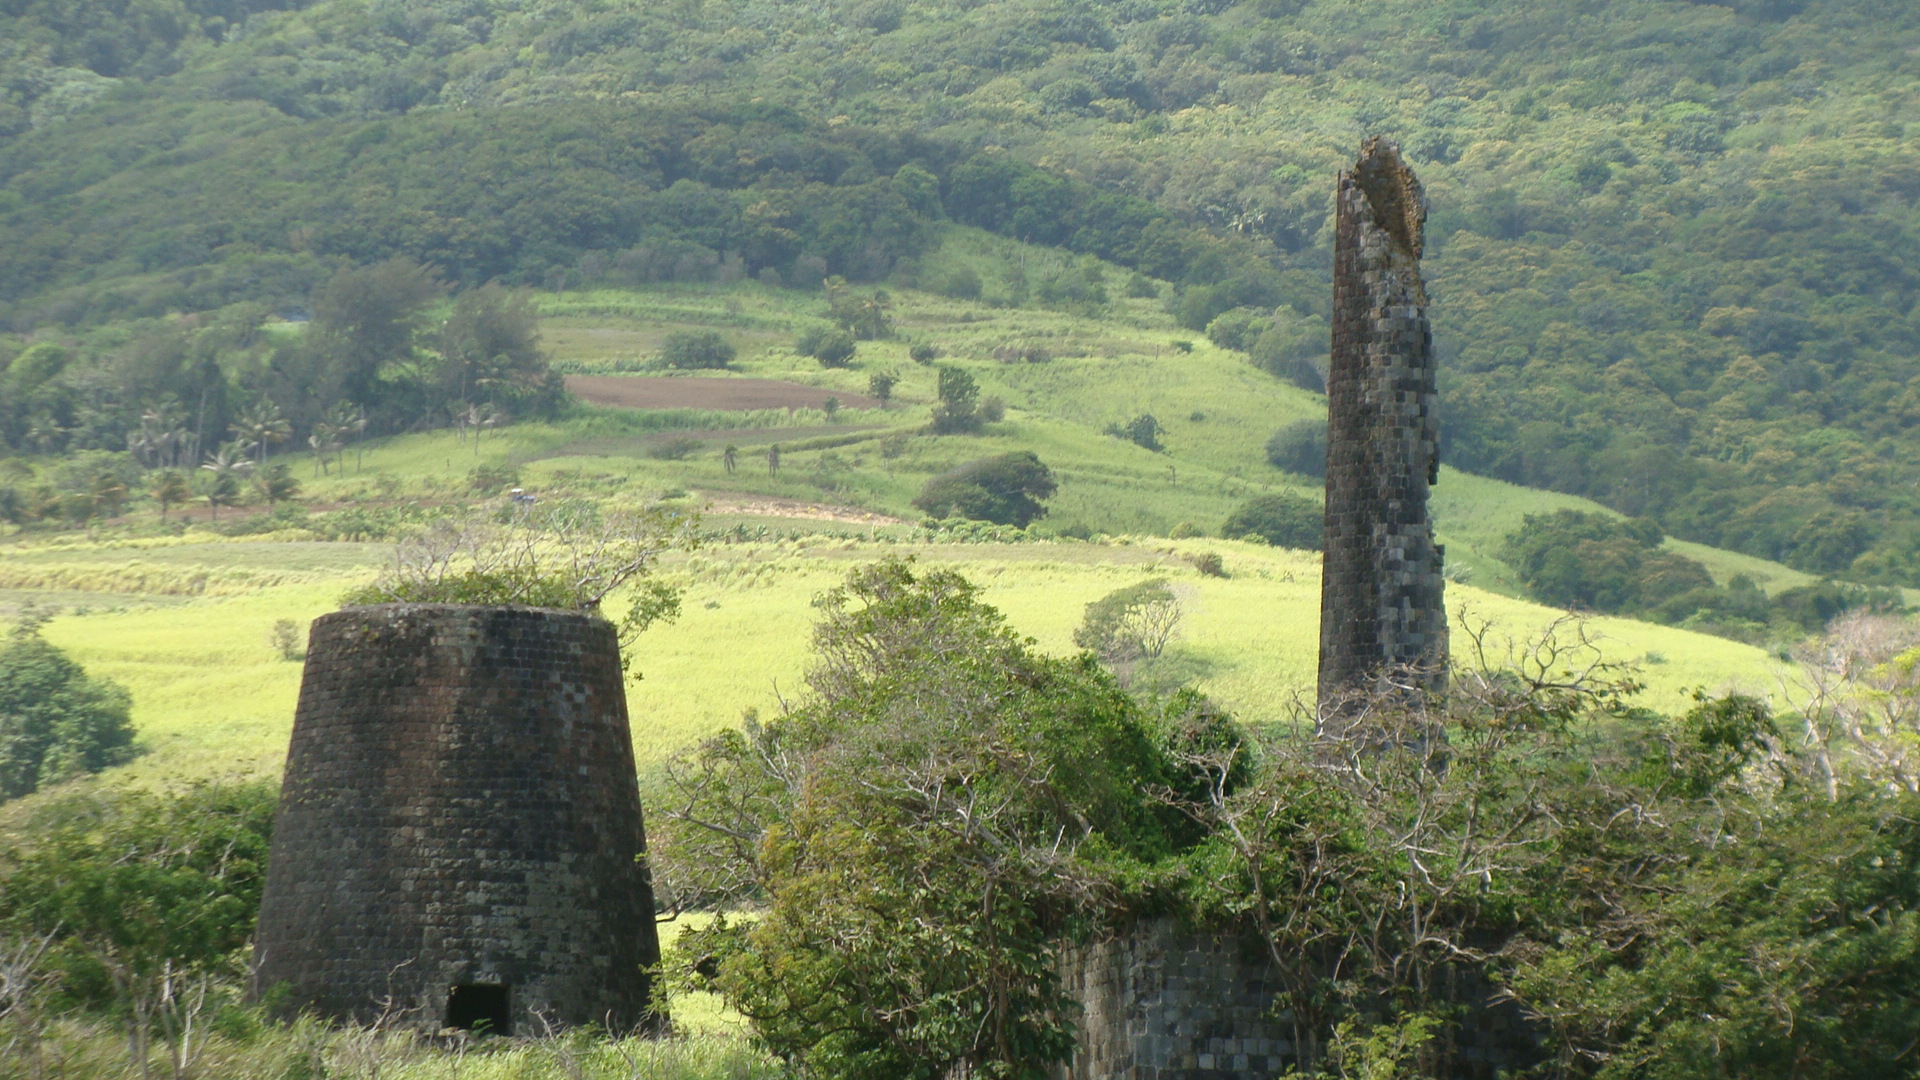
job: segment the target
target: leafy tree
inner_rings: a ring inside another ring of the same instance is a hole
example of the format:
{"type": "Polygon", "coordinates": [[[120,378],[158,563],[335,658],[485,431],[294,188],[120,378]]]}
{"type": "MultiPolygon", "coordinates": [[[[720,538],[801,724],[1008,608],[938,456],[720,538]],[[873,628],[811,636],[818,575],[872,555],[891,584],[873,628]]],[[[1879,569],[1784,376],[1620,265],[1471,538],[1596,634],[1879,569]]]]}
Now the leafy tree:
{"type": "Polygon", "coordinates": [[[716,331],[680,331],[669,335],[662,347],[659,356],[660,362],[668,367],[683,369],[715,369],[729,367],[737,355],[735,347],[716,331]]]}
{"type": "Polygon", "coordinates": [[[349,268],[333,276],[314,298],[314,315],[308,331],[310,345],[319,361],[329,400],[344,400],[375,413],[392,413],[395,396],[414,396],[396,385],[412,378],[411,365],[432,304],[440,300],[445,288],[433,269],[412,260],[397,257],[369,266],[349,268]]]}
{"type": "Polygon", "coordinates": [[[751,921],[722,920],[688,938],[687,950],[772,1049],[812,1073],[860,1078],[938,1078],[955,1072],[1037,1080],[1072,1051],[1072,1008],[1059,981],[1058,948],[1070,930],[1100,916],[1119,865],[1168,853],[1191,838],[1184,822],[1139,793],[1157,784],[1175,784],[1151,721],[1096,665],[1039,654],[979,598],[979,589],[950,571],[917,572],[904,560],[889,560],[857,571],[820,600],[809,700],[774,720],[714,738],[669,767],[676,795],[658,846],[664,887],[730,901],[764,895],[763,915],[751,921]]]}
{"type": "Polygon", "coordinates": [[[1030,451],[1018,451],[976,460],[929,480],[913,504],[934,517],[959,517],[1024,527],[1046,513],[1043,503],[1058,487],[1051,471],[1030,451]]]}
{"type": "MultiPolygon", "coordinates": [[[[438,375],[442,396],[448,400],[482,400],[524,416],[551,416],[565,396],[559,376],[550,369],[546,352],[541,348],[538,318],[530,293],[489,284],[462,292],[455,299],[453,310],[437,335],[441,358],[438,375]]],[[[346,426],[337,416],[330,421],[342,431],[346,426]]]]}
{"type": "Polygon", "coordinates": [[[1221,537],[1231,539],[1238,538],[1259,539],[1271,545],[1308,550],[1319,550],[1323,547],[1324,525],[1324,509],[1318,501],[1289,493],[1275,493],[1248,500],[1235,510],[1221,527],[1221,537]]]}
{"type": "Polygon", "coordinates": [[[843,278],[833,277],[826,281],[830,317],[857,340],[872,340],[892,337],[892,322],[888,310],[892,303],[883,290],[876,290],[865,296],[851,289],[843,278]]]}
{"type": "Polygon", "coordinates": [[[1080,625],[1072,634],[1075,645],[1092,652],[1111,668],[1160,656],[1177,632],[1182,617],[1179,601],[1164,579],[1151,579],[1115,591],[1087,605],[1080,625]]]}
{"type": "Polygon", "coordinates": [[[890,400],[892,392],[899,379],[898,373],[891,371],[881,371],[870,374],[868,382],[868,391],[869,395],[882,402],[890,400]]]}
{"type": "Polygon", "coordinates": [[[301,484],[292,474],[291,469],[286,463],[275,463],[261,469],[254,474],[254,483],[261,497],[271,508],[282,502],[290,500],[298,496],[301,484]]]}
{"type": "Polygon", "coordinates": [[[937,434],[953,434],[977,431],[982,423],[977,413],[979,393],[977,384],[971,375],[962,369],[950,366],[943,366],[938,369],[937,394],[938,401],[933,410],[932,433],[937,434]]]}
{"type": "Polygon", "coordinates": [[[1307,419],[1294,422],[1276,431],[1266,444],[1265,450],[1267,459],[1274,467],[1301,475],[1323,478],[1326,472],[1327,450],[1327,423],[1321,419],[1307,419]]]}
{"type": "Polygon", "coordinates": [[[0,647],[0,802],[28,794],[44,785],[95,772],[130,760],[134,754],[134,733],[129,719],[130,695],[116,683],[87,675],[81,666],[39,634],[43,618],[31,615],[23,618],[0,647]]]}

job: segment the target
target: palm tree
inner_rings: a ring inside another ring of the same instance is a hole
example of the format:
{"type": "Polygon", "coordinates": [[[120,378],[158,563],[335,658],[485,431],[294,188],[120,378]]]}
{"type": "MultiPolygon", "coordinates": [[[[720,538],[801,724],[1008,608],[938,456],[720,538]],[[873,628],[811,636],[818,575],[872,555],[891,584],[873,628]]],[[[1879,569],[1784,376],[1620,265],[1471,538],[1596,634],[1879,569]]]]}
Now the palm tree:
{"type": "Polygon", "coordinates": [[[327,421],[316,421],[307,441],[315,454],[316,467],[324,476],[329,455],[338,455],[343,446],[338,437],[340,431],[327,421]]]}
{"type": "Polygon", "coordinates": [[[212,483],[206,497],[216,520],[219,506],[224,505],[232,506],[238,495],[240,477],[252,469],[254,463],[244,456],[244,445],[236,440],[224,444],[201,465],[201,469],[212,473],[212,483]]]}
{"type": "Polygon", "coordinates": [[[358,437],[368,428],[368,419],[364,411],[360,406],[343,402],[335,405],[327,414],[326,421],[332,428],[336,436],[342,436],[354,443],[356,450],[356,471],[360,466],[362,453],[358,437]]]}
{"type": "Polygon", "coordinates": [[[279,407],[270,400],[264,398],[252,408],[241,414],[235,426],[237,431],[244,443],[256,447],[263,463],[267,460],[270,443],[286,442],[291,436],[291,425],[283,416],[279,407]]]}
{"type": "Polygon", "coordinates": [[[177,470],[169,468],[158,472],[152,478],[149,493],[160,505],[162,520],[165,521],[171,505],[183,502],[192,495],[186,477],[177,470]]]}

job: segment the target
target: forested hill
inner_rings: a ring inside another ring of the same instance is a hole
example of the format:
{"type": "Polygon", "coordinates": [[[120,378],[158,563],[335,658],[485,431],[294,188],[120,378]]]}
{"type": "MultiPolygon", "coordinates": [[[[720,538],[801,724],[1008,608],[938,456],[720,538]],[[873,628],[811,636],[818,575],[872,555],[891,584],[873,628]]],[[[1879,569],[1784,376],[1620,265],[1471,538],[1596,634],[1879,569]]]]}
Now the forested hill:
{"type": "MultiPolygon", "coordinates": [[[[740,275],[811,286],[825,273],[947,288],[922,255],[942,217],[1102,255],[1174,283],[1167,300],[1180,319],[1301,380],[1325,324],[1330,177],[1367,132],[1395,134],[1426,180],[1434,206],[1429,251],[1452,463],[1525,483],[1593,496],[1683,536],[1862,580],[1919,584],[1920,358],[1920,6],[1875,0],[1180,0],[794,3],[783,0],[0,0],[0,321],[108,351],[142,333],[138,320],[253,301],[290,312],[338,265],[406,254],[454,279],[554,286],[740,275]]],[[[984,283],[989,300],[1041,303],[1022,281],[984,283]]]]}

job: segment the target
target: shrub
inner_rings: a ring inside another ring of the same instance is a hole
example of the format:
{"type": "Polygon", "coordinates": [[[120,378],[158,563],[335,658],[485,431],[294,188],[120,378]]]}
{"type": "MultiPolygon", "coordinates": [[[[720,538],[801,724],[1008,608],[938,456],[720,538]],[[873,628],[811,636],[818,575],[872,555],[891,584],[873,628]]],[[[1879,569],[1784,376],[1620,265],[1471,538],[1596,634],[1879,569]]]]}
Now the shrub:
{"type": "Polygon", "coordinates": [[[1220,578],[1225,578],[1229,576],[1225,570],[1223,561],[1220,555],[1214,552],[1199,552],[1188,556],[1189,563],[1204,576],[1220,578]]]}
{"type": "Polygon", "coordinates": [[[1306,476],[1323,477],[1326,471],[1327,449],[1327,422],[1323,419],[1305,419],[1290,424],[1276,431],[1266,444],[1266,456],[1270,464],[1279,469],[1306,476]]]}
{"type": "Polygon", "coordinates": [[[1182,614],[1178,600],[1164,579],[1152,579],[1115,591],[1087,605],[1082,622],[1073,635],[1074,644],[1093,653],[1110,666],[1126,665],[1140,660],[1159,657],[1177,632],[1182,614]]]}
{"type": "Polygon", "coordinates": [[[276,654],[286,661],[300,661],[305,659],[304,637],[301,632],[299,625],[295,620],[283,618],[275,621],[270,634],[270,643],[276,654]]]}
{"type": "Polygon", "coordinates": [[[1128,440],[1136,445],[1153,452],[1162,452],[1165,448],[1159,437],[1165,430],[1151,413],[1143,413],[1122,424],[1110,424],[1104,429],[1107,435],[1128,440]]]}
{"type": "Polygon", "coordinates": [[[1207,325],[1205,332],[1208,339],[1220,348],[1245,352],[1257,338],[1269,329],[1270,321],[1248,308],[1235,308],[1219,315],[1207,325]]]}
{"type": "Polygon", "coordinates": [[[659,353],[659,360],[664,366],[677,369],[719,369],[728,367],[736,357],[735,347],[716,331],[680,331],[668,336],[659,353]]]}
{"type": "Polygon", "coordinates": [[[47,785],[129,761],[135,754],[128,692],[116,683],[90,676],[63,651],[44,640],[39,631],[44,619],[30,613],[9,633],[5,646],[0,646],[0,801],[21,797],[47,785]]]}
{"type": "Polygon", "coordinates": [[[870,374],[868,382],[868,395],[882,402],[889,402],[893,390],[898,381],[897,373],[890,371],[881,371],[870,374]]]}
{"type": "Polygon", "coordinates": [[[982,293],[983,283],[979,274],[971,268],[961,267],[948,274],[940,281],[937,290],[940,294],[951,298],[967,300],[978,300],[982,293]]]}
{"type": "Polygon", "coordinates": [[[977,412],[977,416],[982,423],[997,423],[1004,419],[1006,410],[1005,400],[996,395],[990,395],[981,399],[977,412]]]}
{"type": "Polygon", "coordinates": [[[1042,503],[1058,488],[1051,472],[1031,451],[1017,451],[974,461],[928,481],[913,505],[936,518],[959,517],[1024,527],[1046,513],[1042,503]]]}
{"type": "Polygon", "coordinates": [[[924,343],[915,343],[909,347],[909,356],[916,364],[929,365],[941,355],[940,349],[932,344],[924,343]]]}
{"type": "Polygon", "coordinates": [[[859,569],[819,600],[809,700],[771,720],[719,735],[668,766],[674,809],[661,816],[656,860],[667,890],[757,904],[754,919],[723,919],[683,937],[683,967],[706,972],[767,1046],[805,1074],[859,1080],[929,1080],[961,1074],[1032,1080],[1072,1054],[1072,1007],[1061,980],[1058,951],[1071,927],[1092,925],[1113,904],[1121,874],[1193,843],[1193,829],[1150,793],[1191,788],[1194,781],[1172,761],[1156,722],[1094,664],[1044,655],[1011,630],[971,584],[949,570],[918,573],[902,559],[859,569]],[[782,774],[784,761],[806,761],[807,768],[782,774]],[[705,826],[725,820],[726,835],[705,826]]]}
{"type": "Polygon", "coordinates": [[[563,502],[498,517],[478,516],[441,518],[401,544],[393,565],[370,585],[351,591],[341,599],[347,605],[405,602],[477,604],[516,604],[597,612],[604,598],[624,588],[632,603],[619,625],[623,640],[630,640],[655,621],[678,615],[680,591],[652,577],[659,557],[670,550],[694,545],[696,519],[662,509],[602,513],[595,504],[563,502]]]}
{"type": "Polygon", "coordinates": [[[491,496],[520,485],[520,475],[517,467],[508,464],[479,465],[468,472],[466,482],[468,491],[475,494],[491,496]]]}
{"type": "Polygon", "coordinates": [[[1321,393],[1325,388],[1324,373],[1321,367],[1328,348],[1328,329],[1320,323],[1284,323],[1265,330],[1252,339],[1248,349],[1250,361],[1260,369],[1305,389],[1321,393]]]}
{"type": "Polygon", "coordinates": [[[1321,503],[1292,493],[1276,493],[1249,500],[1234,511],[1222,526],[1221,535],[1225,538],[1259,539],[1275,546],[1318,551],[1323,547],[1324,512],[1321,503]]]}
{"type": "Polygon", "coordinates": [[[669,460],[676,461],[683,460],[700,451],[706,444],[700,439],[686,436],[682,436],[655,443],[648,447],[646,452],[648,457],[658,460],[669,460]]]}
{"type": "Polygon", "coordinates": [[[800,353],[817,359],[823,367],[834,368],[845,367],[850,363],[858,348],[853,335],[845,330],[822,327],[815,327],[803,332],[796,341],[795,350],[800,353]]]}

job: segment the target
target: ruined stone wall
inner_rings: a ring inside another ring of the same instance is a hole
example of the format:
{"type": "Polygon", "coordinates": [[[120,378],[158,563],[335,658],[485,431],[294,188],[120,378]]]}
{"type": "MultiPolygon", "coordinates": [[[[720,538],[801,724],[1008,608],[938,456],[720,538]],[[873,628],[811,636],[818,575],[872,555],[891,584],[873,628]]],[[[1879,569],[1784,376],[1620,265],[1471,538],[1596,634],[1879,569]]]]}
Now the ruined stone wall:
{"type": "Polygon", "coordinates": [[[658,948],[616,631],[606,621],[579,613],[515,607],[391,604],[344,610],[321,618],[313,626],[275,830],[256,943],[255,995],[284,983],[283,1010],[365,1023],[381,1018],[430,1029],[486,1022],[517,1034],[538,1033],[546,1021],[628,1028],[648,1022],[649,980],[643,968],[657,961],[658,948]]]}
{"type": "Polygon", "coordinates": [[[1426,501],[1438,469],[1438,421],[1434,355],[1419,264],[1426,208],[1420,185],[1392,142],[1377,138],[1367,141],[1354,168],[1339,175],[1337,194],[1332,347],[1327,389],[1329,413],[1319,679],[1322,708],[1344,696],[1378,690],[1383,676],[1430,688],[1440,686],[1447,650],[1441,550],[1435,543],[1426,501]]]}
{"type": "MultiPolygon", "coordinates": [[[[1276,1080],[1292,1068],[1307,1070],[1324,1062],[1332,1032],[1296,1026],[1293,1014],[1276,1006],[1283,983],[1268,953],[1256,939],[1185,929],[1169,918],[1144,921],[1110,940],[1068,951],[1061,966],[1067,990],[1082,1007],[1073,1060],[1055,1071],[1056,1080],[1276,1080]]],[[[1424,1075],[1442,1075],[1463,1080],[1491,1080],[1541,1060],[1540,1042],[1513,1004],[1494,1001],[1493,988],[1475,972],[1463,969],[1447,972],[1446,997],[1460,1006],[1460,1022],[1429,1048],[1424,1075]]]]}

